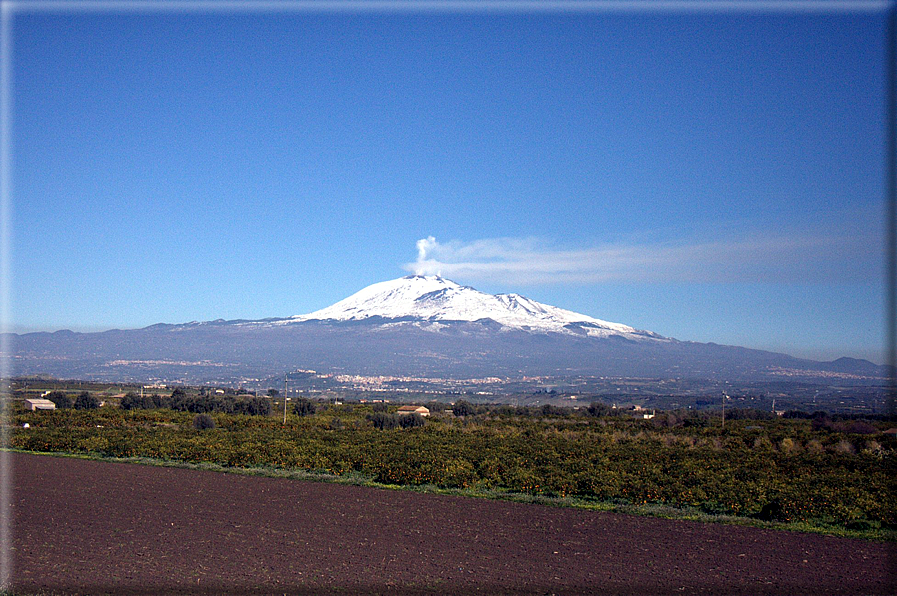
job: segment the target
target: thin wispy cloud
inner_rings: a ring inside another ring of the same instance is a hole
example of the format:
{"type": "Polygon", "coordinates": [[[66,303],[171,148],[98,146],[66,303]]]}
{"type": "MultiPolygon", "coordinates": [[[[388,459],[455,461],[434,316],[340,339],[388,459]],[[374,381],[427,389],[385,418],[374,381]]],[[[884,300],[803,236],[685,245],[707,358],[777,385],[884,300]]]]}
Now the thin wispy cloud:
{"type": "Polygon", "coordinates": [[[531,285],[565,283],[637,282],[656,283],[825,283],[874,281],[881,254],[874,234],[836,236],[822,234],[788,235],[746,235],[722,240],[651,244],[619,243],[596,246],[565,248],[538,238],[491,238],[465,242],[457,240],[441,242],[432,236],[417,241],[418,259],[403,266],[408,271],[424,275],[436,274],[459,280],[484,281],[531,285]]]}

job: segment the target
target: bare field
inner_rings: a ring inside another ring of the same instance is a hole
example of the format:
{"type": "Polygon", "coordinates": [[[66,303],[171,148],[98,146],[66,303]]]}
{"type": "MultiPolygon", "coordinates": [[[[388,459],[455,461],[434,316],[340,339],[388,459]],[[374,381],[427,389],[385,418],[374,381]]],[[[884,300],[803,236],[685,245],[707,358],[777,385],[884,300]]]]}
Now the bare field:
{"type": "Polygon", "coordinates": [[[15,453],[10,454],[13,468],[13,587],[15,594],[312,594],[558,594],[897,594],[897,546],[892,544],[728,525],[657,519],[610,513],[342,485],[15,453]]]}

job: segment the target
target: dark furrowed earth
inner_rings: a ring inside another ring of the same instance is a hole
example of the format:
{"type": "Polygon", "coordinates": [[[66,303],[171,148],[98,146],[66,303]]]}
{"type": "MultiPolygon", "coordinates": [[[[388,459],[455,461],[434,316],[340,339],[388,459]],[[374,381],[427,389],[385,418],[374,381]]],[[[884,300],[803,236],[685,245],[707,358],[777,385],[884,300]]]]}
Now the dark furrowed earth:
{"type": "Polygon", "coordinates": [[[740,526],[668,520],[593,511],[333,484],[17,453],[9,455],[13,472],[13,590],[15,594],[203,594],[394,594],[398,595],[447,594],[896,594],[894,544],[740,526]]]}

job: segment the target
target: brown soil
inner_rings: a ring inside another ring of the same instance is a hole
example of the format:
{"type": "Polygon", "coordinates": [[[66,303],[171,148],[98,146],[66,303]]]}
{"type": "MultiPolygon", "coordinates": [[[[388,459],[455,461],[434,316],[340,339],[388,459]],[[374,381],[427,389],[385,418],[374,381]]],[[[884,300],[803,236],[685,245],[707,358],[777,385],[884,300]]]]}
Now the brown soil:
{"type": "Polygon", "coordinates": [[[865,541],[729,525],[666,520],[599,512],[350,486],[13,453],[13,586],[15,593],[66,594],[399,594],[838,594],[895,594],[895,545],[865,541]]]}

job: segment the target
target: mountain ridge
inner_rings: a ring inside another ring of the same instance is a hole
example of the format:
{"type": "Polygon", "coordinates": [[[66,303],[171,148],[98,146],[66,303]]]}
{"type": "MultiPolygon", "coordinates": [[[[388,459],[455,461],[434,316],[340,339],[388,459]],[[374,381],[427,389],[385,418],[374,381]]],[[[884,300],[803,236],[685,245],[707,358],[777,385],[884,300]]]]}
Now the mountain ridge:
{"type": "Polygon", "coordinates": [[[437,276],[408,276],[398,279],[375,283],[332,305],[307,314],[280,318],[222,320],[176,324],[157,323],[144,328],[85,333],[69,332],[14,334],[11,361],[15,374],[45,373],[65,378],[106,379],[178,379],[196,382],[239,380],[281,374],[287,370],[308,369],[378,375],[403,375],[459,378],[499,375],[510,377],[568,374],[629,377],[676,377],[724,379],[809,380],[833,377],[846,382],[874,383],[886,377],[887,368],[864,360],[843,358],[827,363],[742,347],[683,341],[530,300],[518,294],[488,294],[437,276]]]}

